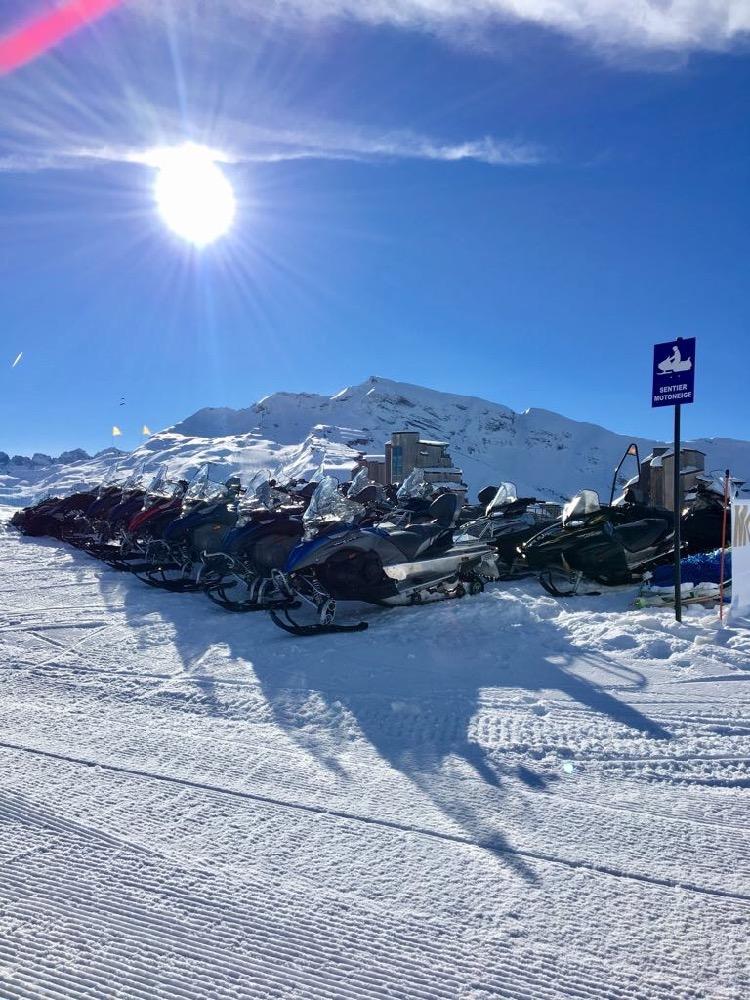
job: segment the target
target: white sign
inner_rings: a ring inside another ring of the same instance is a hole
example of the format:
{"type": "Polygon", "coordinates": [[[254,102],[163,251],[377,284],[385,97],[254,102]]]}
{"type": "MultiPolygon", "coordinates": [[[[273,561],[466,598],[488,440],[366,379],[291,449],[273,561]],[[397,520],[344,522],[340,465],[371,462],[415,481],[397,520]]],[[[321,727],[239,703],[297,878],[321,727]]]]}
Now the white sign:
{"type": "Polygon", "coordinates": [[[732,538],[732,594],[731,617],[734,621],[739,618],[750,619],[750,500],[742,500],[734,499],[731,506],[732,538]]]}

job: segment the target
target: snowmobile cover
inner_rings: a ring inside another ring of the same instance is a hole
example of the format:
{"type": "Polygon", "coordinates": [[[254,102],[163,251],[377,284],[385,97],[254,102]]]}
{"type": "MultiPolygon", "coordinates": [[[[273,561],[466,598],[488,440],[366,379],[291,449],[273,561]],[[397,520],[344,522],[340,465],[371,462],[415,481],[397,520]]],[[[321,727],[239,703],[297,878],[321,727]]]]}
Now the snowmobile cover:
{"type": "MultiPolygon", "coordinates": [[[[681,576],[683,584],[689,584],[710,583],[719,584],[721,577],[721,550],[716,550],[712,552],[694,554],[681,559],[681,576]]],[[[674,586],[674,569],[672,565],[655,566],[652,572],[652,584],[656,586],[674,586]]],[[[725,558],[724,578],[726,582],[731,580],[732,567],[731,562],[731,552],[727,552],[725,558]]]]}

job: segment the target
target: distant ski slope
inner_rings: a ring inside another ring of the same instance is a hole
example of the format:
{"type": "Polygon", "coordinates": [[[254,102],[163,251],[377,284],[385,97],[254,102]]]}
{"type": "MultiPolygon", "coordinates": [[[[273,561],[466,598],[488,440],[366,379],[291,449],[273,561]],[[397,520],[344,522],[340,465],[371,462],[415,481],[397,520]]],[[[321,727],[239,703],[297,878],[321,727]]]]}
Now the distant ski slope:
{"type": "MultiPolygon", "coordinates": [[[[584,486],[608,496],[613,469],[632,438],[614,433],[598,425],[572,420],[548,410],[531,409],[519,414],[504,405],[478,398],[452,394],[373,376],[360,385],[349,387],[331,396],[302,393],[276,393],[245,409],[204,408],[151,438],[122,462],[127,470],[145,459],[150,470],[166,461],[172,474],[188,474],[207,460],[223,464],[228,471],[249,475],[258,469],[284,467],[301,475],[317,467],[324,455],[327,468],[346,479],[358,452],[381,453],[393,430],[413,429],[449,442],[451,454],[473,492],[488,484],[504,480],[514,481],[520,493],[556,499],[566,498],[584,486]]],[[[39,468],[0,467],[0,502],[22,503],[44,489],[69,489],[100,479],[112,462],[111,449],[91,459],[39,468]]],[[[731,468],[735,475],[750,480],[750,442],[728,439],[700,439],[689,443],[707,453],[706,469],[731,468]]],[[[656,441],[636,438],[644,458],[656,441]]]]}

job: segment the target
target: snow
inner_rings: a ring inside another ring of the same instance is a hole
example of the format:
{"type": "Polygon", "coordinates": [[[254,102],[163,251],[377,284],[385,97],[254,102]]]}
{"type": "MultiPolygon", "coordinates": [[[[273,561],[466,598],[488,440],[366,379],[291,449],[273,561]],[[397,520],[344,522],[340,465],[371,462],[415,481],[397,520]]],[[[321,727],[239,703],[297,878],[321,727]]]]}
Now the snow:
{"type": "MultiPolygon", "coordinates": [[[[380,454],[392,431],[413,429],[432,440],[448,441],[451,458],[460,469],[473,497],[484,485],[513,480],[519,494],[560,501],[587,487],[608,498],[613,471],[632,439],[540,408],[517,413],[505,406],[474,397],[461,396],[372,376],[359,386],[351,386],[331,397],[305,393],[276,393],[245,409],[207,408],[158,433],[129,455],[122,468],[129,470],[144,459],[149,470],[166,461],[172,475],[189,475],[207,460],[224,465],[227,474],[250,475],[262,468],[288,467],[303,475],[317,469],[324,456],[326,471],[347,480],[360,454],[380,454]]],[[[44,468],[0,467],[0,503],[24,504],[43,489],[73,489],[88,483],[100,482],[111,461],[109,449],[92,459],[44,468]]],[[[689,442],[684,445],[707,452],[706,469],[728,469],[745,480],[750,479],[750,442],[716,439],[689,442]]],[[[641,454],[648,454],[658,443],[637,439],[641,454]]],[[[622,467],[624,475],[631,475],[635,465],[622,467]]]]}
{"type": "Polygon", "coordinates": [[[265,615],[227,615],[199,595],[164,594],[50,540],[25,539],[0,527],[1,760],[0,810],[1,996],[5,998],[173,998],[181,1000],[451,998],[455,1000],[739,1000],[750,995],[747,941],[750,898],[747,790],[750,785],[750,633],[719,626],[715,612],[689,605],[682,625],[664,608],[633,609],[633,588],[556,603],[533,582],[492,585],[479,597],[418,608],[368,609],[368,632],[296,641],[275,629],[265,615]]]}

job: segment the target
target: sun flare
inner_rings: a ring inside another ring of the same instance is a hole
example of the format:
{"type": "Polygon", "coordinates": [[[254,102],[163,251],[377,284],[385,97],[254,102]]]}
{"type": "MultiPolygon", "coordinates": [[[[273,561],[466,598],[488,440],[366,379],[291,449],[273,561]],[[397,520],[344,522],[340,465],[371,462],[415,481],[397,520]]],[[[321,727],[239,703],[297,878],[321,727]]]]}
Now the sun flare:
{"type": "Polygon", "coordinates": [[[174,233],[197,247],[206,246],[224,235],[231,227],[235,214],[235,200],[233,188],[209,149],[190,143],[159,151],[154,194],[159,211],[165,223],[174,233]]]}

